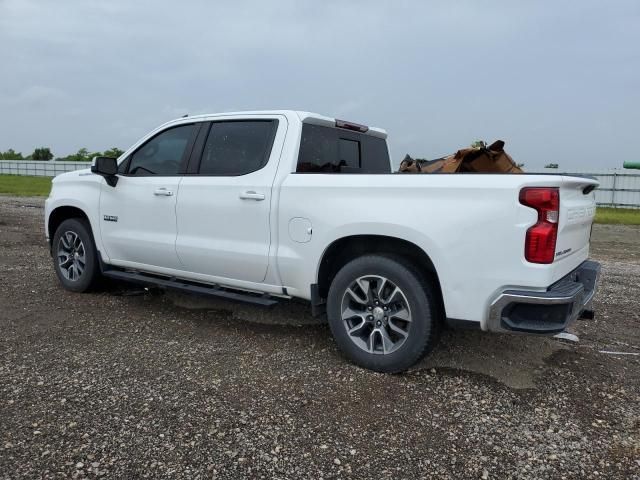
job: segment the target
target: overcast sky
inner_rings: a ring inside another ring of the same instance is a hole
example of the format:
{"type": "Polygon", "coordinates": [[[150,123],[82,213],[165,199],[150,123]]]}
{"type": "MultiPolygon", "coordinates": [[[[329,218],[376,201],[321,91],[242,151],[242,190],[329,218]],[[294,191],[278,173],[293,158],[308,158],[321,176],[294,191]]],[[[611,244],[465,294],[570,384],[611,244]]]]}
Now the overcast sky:
{"type": "Polygon", "coordinates": [[[253,109],[302,109],[387,129],[394,161],[408,153],[432,159],[454,151],[478,139],[505,139],[507,152],[530,168],[552,161],[569,168],[620,167],[625,160],[640,160],[640,4],[639,0],[591,1],[278,1],[172,1],[0,0],[0,151],[11,147],[26,154],[38,146],[48,146],[60,157],[86,147],[94,151],[116,146],[124,149],[152,128],[179,115],[253,109]]]}

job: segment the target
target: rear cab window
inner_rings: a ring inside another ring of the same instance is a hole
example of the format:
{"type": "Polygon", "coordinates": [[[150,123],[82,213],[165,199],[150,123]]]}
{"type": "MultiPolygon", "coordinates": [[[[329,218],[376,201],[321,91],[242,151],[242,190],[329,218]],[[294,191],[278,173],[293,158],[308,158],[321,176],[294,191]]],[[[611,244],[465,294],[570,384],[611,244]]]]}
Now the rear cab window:
{"type": "Polygon", "coordinates": [[[386,141],[382,138],[340,128],[305,123],[303,126],[296,173],[391,173],[391,169],[386,141]]]}

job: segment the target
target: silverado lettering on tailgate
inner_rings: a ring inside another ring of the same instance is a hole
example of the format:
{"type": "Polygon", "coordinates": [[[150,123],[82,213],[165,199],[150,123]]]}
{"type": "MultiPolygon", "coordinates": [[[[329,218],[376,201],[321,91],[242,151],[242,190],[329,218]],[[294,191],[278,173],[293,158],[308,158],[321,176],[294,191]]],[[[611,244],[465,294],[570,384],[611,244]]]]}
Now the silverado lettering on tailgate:
{"type": "Polygon", "coordinates": [[[556,252],[555,255],[556,258],[560,256],[568,254],[573,249],[569,248],[564,250],[556,252]]]}

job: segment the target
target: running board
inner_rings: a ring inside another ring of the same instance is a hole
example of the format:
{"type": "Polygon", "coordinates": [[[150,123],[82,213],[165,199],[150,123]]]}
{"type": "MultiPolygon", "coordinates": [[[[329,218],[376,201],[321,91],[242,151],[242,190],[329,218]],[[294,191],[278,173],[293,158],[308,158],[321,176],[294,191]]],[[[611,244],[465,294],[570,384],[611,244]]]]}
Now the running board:
{"type": "Polygon", "coordinates": [[[233,291],[217,286],[212,286],[201,284],[189,283],[173,278],[158,277],[139,273],[112,269],[106,269],[101,273],[105,276],[117,280],[125,281],[145,286],[168,288],[194,294],[211,296],[233,301],[256,304],[261,306],[268,307],[274,306],[279,302],[267,294],[255,294],[247,292],[233,291]]]}

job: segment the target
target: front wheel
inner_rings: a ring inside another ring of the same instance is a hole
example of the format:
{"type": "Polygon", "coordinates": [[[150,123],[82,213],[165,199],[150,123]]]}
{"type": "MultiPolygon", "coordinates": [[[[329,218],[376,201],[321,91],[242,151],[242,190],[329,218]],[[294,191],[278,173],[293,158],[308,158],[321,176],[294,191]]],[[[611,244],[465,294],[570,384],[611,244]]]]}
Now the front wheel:
{"type": "Polygon", "coordinates": [[[327,301],[327,312],[330,327],[339,349],[353,362],[363,367],[380,372],[393,373],[405,370],[418,361],[432,349],[437,342],[440,319],[437,300],[433,288],[426,279],[398,259],[376,255],[359,257],[345,265],[338,273],[331,284],[327,301]]]}
{"type": "Polygon", "coordinates": [[[97,253],[88,223],[82,219],[72,218],[61,222],[54,235],[52,245],[52,252],[54,268],[59,280],[65,289],[76,292],[86,292],[93,287],[100,276],[97,253]]]}

